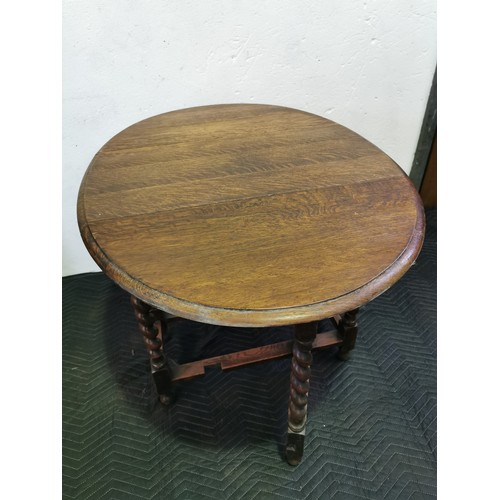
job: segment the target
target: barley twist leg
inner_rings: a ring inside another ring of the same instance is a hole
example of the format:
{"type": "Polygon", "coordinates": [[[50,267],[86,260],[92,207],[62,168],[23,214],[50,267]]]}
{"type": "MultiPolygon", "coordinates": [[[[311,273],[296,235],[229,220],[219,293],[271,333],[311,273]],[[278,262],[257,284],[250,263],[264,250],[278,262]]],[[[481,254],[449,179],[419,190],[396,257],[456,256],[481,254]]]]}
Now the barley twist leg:
{"type": "Polygon", "coordinates": [[[351,351],[354,349],[358,332],[357,315],[359,308],[342,314],[342,318],[339,324],[339,332],[343,340],[343,342],[338,352],[338,358],[344,361],[349,359],[351,351]]]}
{"type": "Polygon", "coordinates": [[[295,325],[294,343],[290,384],[290,394],[288,412],[288,431],[286,449],[286,459],[290,465],[297,465],[300,461],[303,455],[305,432],[305,427],[307,419],[307,407],[312,358],[312,345],[316,336],[317,328],[317,322],[295,325]]]}
{"type": "Polygon", "coordinates": [[[135,317],[138,323],[140,333],[142,334],[149,355],[152,375],[159,398],[160,402],[167,405],[173,402],[174,394],[172,379],[172,373],[163,349],[162,341],[163,333],[162,328],[165,328],[166,323],[161,321],[159,316],[159,312],[148,304],[131,295],[131,301],[134,311],[135,317]]]}

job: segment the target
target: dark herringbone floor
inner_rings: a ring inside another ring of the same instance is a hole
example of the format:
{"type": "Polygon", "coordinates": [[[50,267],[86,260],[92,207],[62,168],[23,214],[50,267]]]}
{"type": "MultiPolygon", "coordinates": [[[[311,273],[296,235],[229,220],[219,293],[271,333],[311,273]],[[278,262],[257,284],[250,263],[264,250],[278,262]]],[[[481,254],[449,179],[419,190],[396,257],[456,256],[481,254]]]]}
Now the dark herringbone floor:
{"type": "MultiPolygon", "coordinates": [[[[150,383],[147,358],[126,294],[100,272],[63,278],[63,494],[65,498],[91,499],[242,499],[424,499],[436,496],[436,211],[427,211],[427,234],[422,252],[416,263],[399,283],[360,310],[358,344],[350,362],[342,363],[335,358],[335,348],[315,353],[310,395],[309,416],[305,454],[301,465],[292,469],[283,459],[290,361],[283,360],[224,373],[210,369],[206,377],[181,384],[177,403],[169,410],[158,404],[150,383]]],[[[177,323],[170,351],[180,360],[237,350],[291,335],[290,328],[256,330],[213,327],[190,322],[177,323]]]]}

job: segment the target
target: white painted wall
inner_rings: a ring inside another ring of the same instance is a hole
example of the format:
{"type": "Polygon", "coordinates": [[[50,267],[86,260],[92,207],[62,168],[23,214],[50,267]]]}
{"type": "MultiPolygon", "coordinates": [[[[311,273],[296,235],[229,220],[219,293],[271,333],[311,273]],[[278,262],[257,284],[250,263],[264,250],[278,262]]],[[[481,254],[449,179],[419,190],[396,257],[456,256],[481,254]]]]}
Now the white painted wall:
{"type": "Polygon", "coordinates": [[[309,111],[336,121],[363,135],[387,153],[409,174],[436,63],[436,0],[387,0],[383,1],[321,0],[306,2],[299,0],[218,0],[214,1],[172,0],[63,0],[63,275],[99,270],[81,242],[76,219],[76,203],[79,184],[92,157],[103,144],[122,129],[146,117],[180,108],[215,103],[250,102],[283,105],[309,111]]]}

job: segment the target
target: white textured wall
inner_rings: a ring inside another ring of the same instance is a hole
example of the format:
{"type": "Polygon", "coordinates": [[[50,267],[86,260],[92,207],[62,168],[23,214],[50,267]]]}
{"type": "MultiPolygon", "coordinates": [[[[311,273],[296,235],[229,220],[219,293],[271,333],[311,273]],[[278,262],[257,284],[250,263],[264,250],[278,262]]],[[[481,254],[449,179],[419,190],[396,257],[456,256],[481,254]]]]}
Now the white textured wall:
{"type": "Polygon", "coordinates": [[[235,102],[252,102],[283,105],[309,111],[336,121],[363,135],[387,153],[408,173],[411,167],[436,63],[436,0],[354,1],[350,0],[282,1],[244,0],[195,1],[181,0],[63,0],[63,275],[99,270],[81,242],[76,220],[76,203],[79,184],[92,157],[105,142],[128,125],[149,116],[176,109],[198,105],[235,102]]]}

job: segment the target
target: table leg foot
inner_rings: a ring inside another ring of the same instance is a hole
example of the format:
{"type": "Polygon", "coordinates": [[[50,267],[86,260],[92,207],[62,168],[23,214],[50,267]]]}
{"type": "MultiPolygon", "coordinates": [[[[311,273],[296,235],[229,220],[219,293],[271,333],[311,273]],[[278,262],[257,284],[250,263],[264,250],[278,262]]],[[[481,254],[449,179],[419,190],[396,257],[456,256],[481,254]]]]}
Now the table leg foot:
{"type": "Polygon", "coordinates": [[[339,324],[339,333],[343,340],[343,342],[338,352],[337,356],[340,360],[345,361],[349,359],[352,351],[354,349],[358,332],[357,315],[359,308],[344,313],[339,324]]]}
{"type": "Polygon", "coordinates": [[[302,458],[303,454],[304,446],[305,432],[299,433],[289,432],[287,436],[286,451],[286,459],[289,465],[295,466],[299,464],[302,458]]]}
{"type": "Polygon", "coordinates": [[[136,319],[138,323],[140,333],[142,334],[149,356],[152,376],[159,399],[162,404],[167,405],[171,404],[174,400],[174,394],[173,373],[164,352],[163,346],[166,336],[166,322],[162,320],[158,311],[148,304],[131,295],[131,301],[136,319]]]}
{"type": "Polygon", "coordinates": [[[317,333],[317,322],[295,325],[295,330],[292,363],[290,389],[290,395],[288,411],[288,431],[286,449],[286,459],[290,465],[297,465],[303,456],[305,433],[305,428],[307,417],[307,406],[311,372],[312,354],[312,345],[317,333]]]}
{"type": "Polygon", "coordinates": [[[168,366],[167,366],[157,371],[152,370],[153,379],[160,403],[166,406],[173,404],[175,397],[175,389],[174,385],[172,381],[172,373],[168,366]]]}

